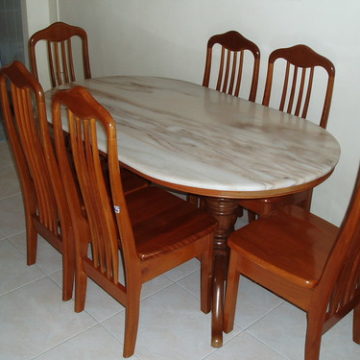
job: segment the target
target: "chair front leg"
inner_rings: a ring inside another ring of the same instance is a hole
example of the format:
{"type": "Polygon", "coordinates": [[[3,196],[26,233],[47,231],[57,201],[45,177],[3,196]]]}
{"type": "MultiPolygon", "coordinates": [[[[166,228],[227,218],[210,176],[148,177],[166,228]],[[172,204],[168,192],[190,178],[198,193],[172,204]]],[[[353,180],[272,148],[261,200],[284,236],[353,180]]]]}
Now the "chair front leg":
{"type": "Polygon", "coordinates": [[[131,357],[134,353],[137,335],[138,330],[139,316],[140,302],[141,284],[139,283],[128,287],[127,290],[128,296],[126,309],[125,322],[125,331],[124,342],[123,357],[131,357]]]}
{"type": "Polygon", "coordinates": [[[307,327],[305,345],[305,349],[304,360],[319,360],[321,341],[324,317],[323,314],[316,311],[312,312],[308,312],[307,317],[307,327]]]}

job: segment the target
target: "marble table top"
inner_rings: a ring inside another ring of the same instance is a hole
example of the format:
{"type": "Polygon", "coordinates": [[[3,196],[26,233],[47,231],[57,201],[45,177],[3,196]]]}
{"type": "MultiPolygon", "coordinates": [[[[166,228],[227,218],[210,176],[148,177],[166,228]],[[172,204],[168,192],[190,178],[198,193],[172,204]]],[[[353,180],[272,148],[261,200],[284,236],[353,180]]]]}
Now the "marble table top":
{"type": "Polygon", "coordinates": [[[291,190],[304,190],[304,184],[318,183],[320,178],[324,179],[332,172],[338,161],[340,154],[340,147],[336,139],[327,131],[309,121],[257,104],[188,82],[166,78],[123,76],[112,76],[80,81],[74,83],[87,87],[96,99],[109,110],[117,124],[119,159],[122,163],[148,178],[176,189],[206,195],[246,198],[267,196],[273,193],[279,195],[287,193],[291,190]]]}

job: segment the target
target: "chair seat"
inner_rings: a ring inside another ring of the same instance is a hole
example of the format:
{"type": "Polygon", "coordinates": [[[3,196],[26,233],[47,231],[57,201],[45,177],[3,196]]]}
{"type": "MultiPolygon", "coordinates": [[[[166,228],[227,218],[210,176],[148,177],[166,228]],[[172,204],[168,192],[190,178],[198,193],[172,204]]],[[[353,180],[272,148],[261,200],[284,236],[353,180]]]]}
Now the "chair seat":
{"type": "Polygon", "coordinates": [[[173,251],[187,245],[212,232],[216,225],[216,220],[212,217],[192,204],[184,201],[178,197],[158,187],[150,186],[126,196],[129,213],[133,226],[136,245],[139,256],[142,260],[147,260],[158,255],[173,251]],[[143,207],[145,202],[150,205],[143,207]]]}
{"type": "Polygon", "coordinates": [[[315,215],[307,212],[300,207],[292,206],[287,206],[282,209],[251,223],[238,231],[232,234],[228,242],[229,247],[234,250],[242,257],[246,258],[261,268],[266,267],[266,271],[289,280],[301,287],[312,288],[318,283],[331,250],[335,242],[339,229],[332,224],[315,215]]]}

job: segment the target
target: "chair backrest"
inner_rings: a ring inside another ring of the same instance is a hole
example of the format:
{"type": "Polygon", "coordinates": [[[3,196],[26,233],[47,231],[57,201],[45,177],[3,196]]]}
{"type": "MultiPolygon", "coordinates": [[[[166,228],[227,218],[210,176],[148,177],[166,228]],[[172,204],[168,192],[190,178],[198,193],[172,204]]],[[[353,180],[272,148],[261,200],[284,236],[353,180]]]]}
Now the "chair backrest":
{"type": "Polygon", "coordinates": [[[240,88],[243,76],[244,58],[244,53],[247,51],[251,52],[254,58],[252,76],[249,96],[249,100],[254,102],[256,98],[259,71],[260,57],[260,51],[256,44],[245,38],[239,33],[235,31],[230,31],[225,33],[212,36],[208,41],[207,46],[207,51],[205,69],[203,80],[203,86],[209,87],[211,71],[213,46],[218,43],[221,47],[221,57],[220,59],[216,90],[235,96],[239,96],[240,88]]]}
{"type": "MultiPolygon", "coordinates": [[[[79,251],[86,260],[96,271],[100,270],[114,284],[118,283],[119,258],[118,251],[119,245],[121,245],[127,281],[137,260],[140,261],[137,255],[132,228],[130,221],[120,178],[120,170],[118,160],[116,129],[115,122],[107,110],[95,100],[85,88],[81,87],[74,88],[57,92],[53,98],[53,122],[56,153],[70,208],[70,213],[74,222],[82,216],[82,212],[85,211],[88,224],[88,230],[93,252],[91,259],[87,255],[87,243],[83,243],[83,247],[79,251]],[[108,168],[111,191],[107,185],[107,180],[103,171],[102,162],[98,148],[98,134],[105,140],[108,157],[108,168]],[[75,168],[76,177],[80,190],[79,194],[73,180],[72,170],[69,165],[63,131],[63,125],[68,128],[71,146],[71,159],[75,168]],[[79,195],[81,196],[85,210],[80,208],[79,195]],[[67,109],[67,115],[66,119],[62,112],[63,107],[67,109]]],[[[75,236],[78,247],[81,242],[81,229],[75,226],[75,236]]]]}
{"type": "Polygon", "coordinates": [[[71,82],[76,81],[74,62],[73,57],[72,38],[76,36],[80,38],[82,43],[82,58],[84,74],[84,78],[91,78],[88,49],[88,42],[87,35],[84,29],[61,22],[55,22],[48,27],[33,34],[29,40],[29,54],[31,69],[36,78],[39,79],[36,57],[36,45],[38,42],[43,40],[47,42],[47,50],[50,74],[51,85],[54,87],[71,82]]]}
{"type": "Polygon", "coordinates": [[[321,127],[326,128],[331,103],[335,73],[335,68],[331,61],[317,53],[305,45],[296,45],[292,47],[279,49],[272,52],[269,57],[267,75],[262,105],[269,106],[273,80],[274,64],[278,58],[286,60],[286,68],[284,76],[282,91],[279,108],[280,110],[306,119],[310,101],[315,67],[323,67],[327,73],[328,78],[320,122],[321,127]],[[290,74],[290,67],[293,67],[292,76],[290,74]],[[301,69],[301,76],[298,80],[298,74],[301,69]],[[288,85],[291,76],[291,86],[288,85]]]}
{"type": "Polygon", "coordinates": [[[0,70],[0,89],[5,125],[17,167],[23,192],[25,206],[33,203],[31,211],[45,227],[54,234],[59,235],[61,231],[59,225],[59,221],[63,223],[67,220],[66,204],[64,202],[62,185],[59,181],[59,176],[54,158],[47,120],[46,109],[43,91],[40,84],[21,62],[15,61],[14,63],[0,70]],[[46,147],[48,159],[53,161],[52,167],[48,167],[44,151],[46,147]],[[10,85],[10,92],[7,91],[10,85]],[[11,100],[8,98],[11,93],[11,100]]]}
{"type": "Polygon", "coordinates": [[[331,327],[335,322],[343,317],[349,311],[353,309],[355,305],[360,303],[360,171],[359,171],[352,198],[340,229],[336,242],[326,265],[317,290],[319,296],[317,301],[319,306],[327,309],[326,314],[326,321],[324,327],[324,331],[331,327]]]}

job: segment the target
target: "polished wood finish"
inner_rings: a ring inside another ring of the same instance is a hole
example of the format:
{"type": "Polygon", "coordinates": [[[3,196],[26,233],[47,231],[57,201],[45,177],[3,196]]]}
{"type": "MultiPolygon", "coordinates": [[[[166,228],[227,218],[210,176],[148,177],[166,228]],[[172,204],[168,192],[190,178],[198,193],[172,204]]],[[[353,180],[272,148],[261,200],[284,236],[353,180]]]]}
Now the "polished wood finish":
{"type": "MultiPolygon", "coordinates": [[[[279,106],[279,110],[304,118],[306,118],[310,103],[315,68],[319,67],[324,69],[328,76],[322,112],[319,124],[321,127],[326,128],[329,114],[334,83],[335,72],[335,68],[331,61],[317,53],[305,45],[297,45],[289,48],[277,49],[270,54],[268,62],[268,69],[262,105],[269,106],[270,101],[276,60],[283,59],[286,61],[286,65],[280,102],[279,106]],[[298,76],[301,72],[300,81],[298,76]],[[291,77],[291,69],[293,68],[291,77]]],[[[299,205],[305,209],[310,210],[312,194],[312,189],[286,196],[251,200],[241,200],[240,205],[249,210],[249,221],[255,220],[255,214],[262,216],[267,215],[273,210],[289,204],[299,205]]]]}
{"type": "Polygon", "coordinates": [[[71,299],[74,274],[74,262],[71,242],[70,219],[65,200],[65,196],[52,150],[49,134],[44,96],[41,86],[29,71],[19,62],[14,62],[13,64],[0,70],[1,99],[5,125],[20,180],[25,212],[27,244],[27,265],[36,263],[37,243],[37,236],[40,235],[63,254],[63,300],[71,299]],[[8,95],[7,86],[10,86],[10,99],[8,95]],[[13,106],[13,112],[10,104],[13,106]]]}
{"type": "Polygon", "coordinates": [[[219,44],[221,47],[221,55],[216,86],[216,90],[223,92],[230,95],[239,96],[240,89],[243,72],[244,54],[247,51],[251,52],[254,58],[252,77],[249,96],[249,100],[254,102],[256,98],[260,60],[260,51],[256,44],[242,36],[241,34],[235,31],[230,31],[225,33],[212,36],[208,41],[207,46],[206,62],[203,80],[203,86],[209,87],[212,62],[212,54],[214,45],[219,44]]]}
{"type": "Polygon", "coordinates": [[[157,187],[150,186],[125,196],[120,178],[120,172],[115,122],[111,116],[90,94],[85,88],[76,87],[70,90],[60,91],[53,96],[53,119],[56,150],[62,178],[66,186],[66,197],[70,205],[70,212],[74,225],[76,256],[76,292],[75,307],[76,311],[82,311],[85,303],[87,277],[90,277],[121,303],[126,309],[124,352],[125,357],[131,356],[134,352],[139,316],[140,294],[143,283],[194,257],[201,261],[201,311],[210,312],[212,269],[212,245],[216,224],[216,220],[195,206],[157,187]],[[107,166],[110,183],[109,187],[104,176],[98,148],[98,136],[99,132],[106,139],[108,162],[107,166]],[[74,185],[73,173],[68,161],[63,132],[64,123],[68,124],[73,161],[80,191],[74,185]],[[119,282],[119,268],[120,262],[119,248],[123,261],[124,282],[119,282]],[[67,109],[67,120],[61,117],[61,109],[64,105],[67,109]],[[91,244],[92,256],[88,255],[89,242],[91,244]],[[80,205],[80,197],[84,203],[84,211],[80,205]]]}
{"type": "Polygon", "coordinates": [[[327,72],[328,78],[321,117],[319,125],[324,128],[326,128],[331,103],[335,74],[335,68],[332,62],[305,45],[297,45],[287,48],[277,49],[270,54],[268,62],[268,69],[262,105],[269,106],[270,101],[274,68],[275,62],[279,59],[284,59],[286,62],[286,68],[283,85],[281,98],[279,106],[279,110],[287,112],[303,118],[307,118],[307,112],[309,107],[315,69],[317,67],[321,67],[327,72]],[[289,88],[290,67],[293,66],[293,73],[290,87],[289,88]],[[298,74],[301,70],[301,78],[299,83],[297,80],[298,74]],[[309,75],[306,82],[306,75],[308,71],[309,75]]]}
{"type": "Polygon", "coordinates": [[[353,332],[353,340],[360,345],[360,181],[359,175],[353,196],[344,220],[340,228],[294,205],[287,206],[242,228],[230,236],[228,243],[231,250],[227,284],[224,323],[224,332],[230,332],[233,327],[239,275],[244,275],[289,301],[307,312],[307,327],[305,347],[305,360],[315,360],[319,359],[321,335],[348,313],[354,309],[353,332]]]}
{"type": "Polygon", "coordinates": [[[91,73],[89,60],[87,35],[84,29],[61,22],[55,22],[46,28],[39,31],[32,35],[29,40],[29,57],[32,71],[36,78],[39,79],[36,58],[36,44],[40,41],[46,41],[51,83],[52,87],[54,87],[75,81],[76,79],[72,45],[72,37],[80,37],[82,44],[82,58],[84,74],[85,79],[91,78],[91,73]]]}

